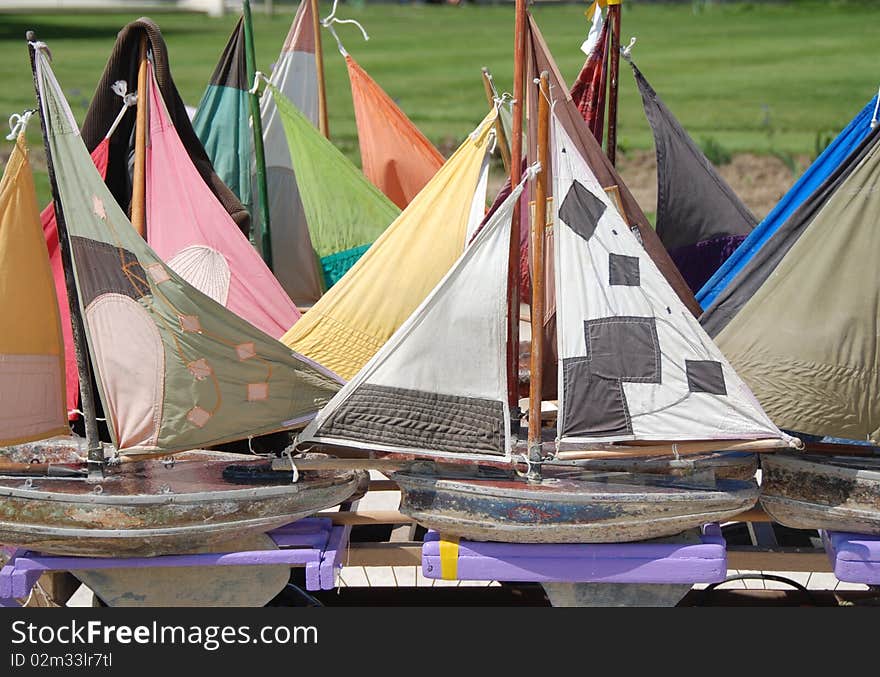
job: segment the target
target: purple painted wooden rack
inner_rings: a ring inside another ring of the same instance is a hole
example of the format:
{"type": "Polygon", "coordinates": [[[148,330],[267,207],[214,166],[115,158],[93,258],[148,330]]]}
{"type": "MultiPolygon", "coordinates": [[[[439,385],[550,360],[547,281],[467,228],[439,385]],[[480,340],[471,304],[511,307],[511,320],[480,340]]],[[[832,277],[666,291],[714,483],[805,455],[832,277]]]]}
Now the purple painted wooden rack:
{"type": "Polygon", "coordinates": [[[828,555],[836,578],[841,581],[874,585],[880,585],[880,537],[844,532],[835,532],[821,531],[823,543],[828,555]]]}
{"type": "MultiPolygon", "coordinates": [[[[584,582],[662,584],[722,582],[727,576],[726,543],[717,522],[703,526],[700,544],[651,543],[647,542],[604,544],[523,544],[459,541],[456,580],[468,580],[520,582],[584,582]]],[[[422,570],[427,578],[441,579],[440,536],[436,531],[428,531],[422,549],[422,570]]]]}
{"type": "Polygon", "coordinates": [[[18,606],[15,598],[26,598],[41,575],[46,572],[86,569],[144,568],[210,566],[232,566],[277,565],[306,566],[306,590],[327,590],[335,588],[335,572],[342,567],[342,556],[347,546],[351,526],[334,526],[330,518],[306,518],[268,532],[279,550],[268,550],[160,556],[147,558],[98,558],[45,555],[21,549],[13,550],[9,561],[0,571],[0,606],[18,606]]]}

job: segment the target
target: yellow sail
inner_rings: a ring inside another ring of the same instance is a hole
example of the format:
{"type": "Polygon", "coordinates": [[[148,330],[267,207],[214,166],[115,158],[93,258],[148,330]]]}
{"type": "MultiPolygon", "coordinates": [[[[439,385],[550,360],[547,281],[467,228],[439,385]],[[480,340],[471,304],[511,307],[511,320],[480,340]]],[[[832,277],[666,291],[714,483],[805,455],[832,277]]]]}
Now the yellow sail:
{"type": "Polygon", "coordinates": [[[476,211],[472,209],[475,193],[478,201],[485,198],[478,189],[496,114],[494,110],[456,151],[402,213],[383,233],[360,259],[281,339],[288,346],[321,364],[347,380],[354,376],[415,310],[452,266],[464,250],[476,211]]]}
{"type": "Polygon", "coordinates": [[[0,335],[0,445],[10,445],[69,433],[65,408],[64,383],[64,354],[58,305],[41,224],[27,148],[22,132],[17,140],[0,184],[0,316],[3,320],[0,335]]]}

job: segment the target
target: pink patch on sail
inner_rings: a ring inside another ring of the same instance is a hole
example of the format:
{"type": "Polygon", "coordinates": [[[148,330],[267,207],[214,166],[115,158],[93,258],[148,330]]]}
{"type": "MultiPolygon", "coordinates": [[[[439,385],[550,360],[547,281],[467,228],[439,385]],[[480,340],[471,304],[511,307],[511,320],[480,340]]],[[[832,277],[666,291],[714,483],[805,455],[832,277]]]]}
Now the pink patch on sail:
{"type": "Polygon", "coordinates": [[[188,363],[187,368],[194,377],[198,380],[203,380],[211,375],[213,371],[210,365],[205,358],[199,358],[201,359],[188,363]]]}
{"type": "Polygon", "coordinates": [[[236,350],[239,360],[243,361],[256,356],[255,346],[253,342],[248,342],[236,345],[236,350]]]}
{"type": "Polygon", "coordinates": [[[181,329],[186,332],[192,332],[194,333],[201,332],[202,328],[198,317],[193,315],[180,315],[179,318],[181,329]]]}
{"type": "Polygon", "coordinates": [[[300,313],[262,259],[211,191],[192,162],[171,121],[155,80],[152,76],[149,83],[150,139],[146,161],[146,207],[148,242],[160,257],[185,280],[197,287],[205,276],[218,280],[229,287],[211,295],[230,310],[274,338],[279,338],[299,319],[300,313]],[[204,265],[193,265],[192,257],[177,258],[186,249],[216,252],[228,267],[228,274],[218,276],[217,271],[204,268],[214,259],[199,259],[204,265]],[[191,265],[182,265],[184,259],[191,265]]]}
{"type": "Polygon", "coordinates": [[[150,275],[156,284],[160,284],[169,280],[170,276],[163,265],[158,263],[156,264],[147,265],[147,271],[150,275]]]}
{"type": "Polygon", "coordinates": [[[269,384],[264,382],[262,383],[250,383],[247,387],[247,397],[248,401],[260,401],[268,399],[269,389],[269,384]]]}
{"type": "Polygon", "coordinates": [[[208,422],[212,415],[211,413],[199,406],[194,406],[187,414],[187,419],[189,422],[197,427],[201,428],[208,422]]]}

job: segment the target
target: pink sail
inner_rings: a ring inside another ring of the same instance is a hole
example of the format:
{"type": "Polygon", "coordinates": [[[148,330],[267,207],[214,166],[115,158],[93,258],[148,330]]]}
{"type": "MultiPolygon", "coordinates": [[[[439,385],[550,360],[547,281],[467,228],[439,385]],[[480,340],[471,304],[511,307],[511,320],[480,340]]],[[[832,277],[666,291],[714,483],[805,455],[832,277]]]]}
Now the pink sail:
{"type": "Polygon", "coordinates": [[[155,80],[151,76],[149,89],[150,135],[146,161],[146,192],[147,240],[159,256],[189,283],[272,337],[279,338],[299,319],[300,313],[259,255],[206,185],[191,161],[171,121],[155,80]]]}
{"type": "MultiPolygon", "coordinates": [[[[54,202],[50,202],[41,213],[40,217],[49,257],[50,266],[54,280],[60,315],[65,354],[66,400],[69,420],[74,420],[79,417],[76,411],[79,401],[79,380],[66,285],[58,239],[57,225],[54,202]]],[[[92,152],[91,157],[102,179],[106,177],[109,153],[109,138],[104,138],[92,152]]]]}

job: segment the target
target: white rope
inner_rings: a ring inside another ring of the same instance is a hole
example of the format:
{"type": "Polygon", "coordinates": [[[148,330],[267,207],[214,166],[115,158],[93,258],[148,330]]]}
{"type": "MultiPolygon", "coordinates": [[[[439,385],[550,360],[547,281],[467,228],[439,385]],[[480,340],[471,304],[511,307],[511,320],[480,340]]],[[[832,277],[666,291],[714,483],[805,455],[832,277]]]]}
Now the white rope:
{"type": "Polygon", "coordinates": [[[535,178],[542,170],[542,166],[540,162],[535,162],[535,163],[527,167],[526,168],[522,179],[520,183],[523,184],[527,181],[535,178]]]}
{"type": "Polygon", "coordinates": [[[321,25],[329,31],[336,41],[339,52],[345,57],[349,56],[335,30],[332,24],[354,24],[360,30],[365,41],[370,40],[369,36],[364,28],[358,21],[351,19],[340,19],[335,16],[337,9],[339,0],[334,0],[333,6],[329,15],[320,21],[321,25]]]}
{"type": "Polygon", "coordinates": [[[877,102],[875,105],[873,116],[870,125],[871,129],[875,129],[878,124],[878,111],[880,111],[880,89],[878,89],[878,97],[877,102]]]}
{"type": "Polygon", "coordinates": [[[631,55],[632,50],[635,45],[637,41],[637,37],[631,37],[629,44],[625,47],[621,46],[620,51],[622,56],[627,62],[631,63],[632,60],[631,55]]]}
{"type": "Polygon", "coordinates": [[[37,52],[41,51],[45,51],[50,62],[52,59],[52,55],[49,49],[47,44],[41,41],[29,41],[28,44],[37,52]]]}
{"type": "Polygon", "coordinates": [[[254,79],[252,87],[247,92],[252,95],[257,94],[259,90],[259,84],[260,80],[265,80],[268,84],[268,80],[266,77],[261,71],[257,70],[254,75],[254,79]]]}
{"type": "Polygon", "coordinates": [[[34,112],[37,110],[33,109],[30,109],[18,114],[12,114],[9,118],[10,133],[6,137],[7,140],[14,141],[18,136],[26,131],[27,125],[34,112]]]}
{"type": "Polygon", "coordinates": [[[128,109],[137,103],[137,92],[128,93],[127,88],[127,82],[124,80],[116,80],[111,87],[113,92],[122,98],[123,106],[105,136],[108,140],[115,131],[128,109]]]}
{"type": "MultiPolygon", "coordinates": [[[[72,409],[68,411],[68,417],[72,414],[77,414],[84,417],[85,416],[84,412],[78,409],[72,409]]],[[[107,418],[100,418],[96,417],[95,421],[99,421],[106,422],[107,418]]]]}

